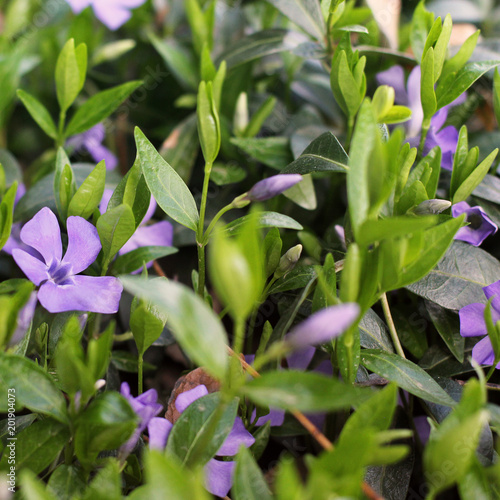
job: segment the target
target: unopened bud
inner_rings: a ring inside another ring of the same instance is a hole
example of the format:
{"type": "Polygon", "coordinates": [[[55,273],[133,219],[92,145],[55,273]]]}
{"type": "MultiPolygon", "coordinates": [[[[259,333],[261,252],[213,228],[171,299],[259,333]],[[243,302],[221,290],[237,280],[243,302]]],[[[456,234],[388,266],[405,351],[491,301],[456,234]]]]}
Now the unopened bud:
{"type": "Polygon", "coordinates": [[[275,278],[280,278],[292,270],[296,265],[301,256],[302,248],[303,248],[301,244],[298,244],[287,251],[281,258],[278,267],[275,272],[274,275],[275,278]]]}
{"type": "Polygon", "coordinates": [[[414,209],[414,213],[418,215],[434,214],[438,214],[451,207],[452,203],[448,200],[434,199],[429,199],[431,200],[426,200],[422,202],[414,209]]]}
{"type": "Polygon", "coordinates": [[[248,198],[248,192],[247,192],[237,197],[232,201],[231,206],[234,208],[243,208],[247,206],[250,202],[248,198]]]}

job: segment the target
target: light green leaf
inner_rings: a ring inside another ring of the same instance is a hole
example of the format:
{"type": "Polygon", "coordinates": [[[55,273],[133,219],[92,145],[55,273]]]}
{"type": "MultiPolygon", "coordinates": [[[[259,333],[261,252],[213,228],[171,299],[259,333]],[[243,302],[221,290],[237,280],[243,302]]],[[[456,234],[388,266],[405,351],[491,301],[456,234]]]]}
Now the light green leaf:
{"type": "Polygon", "coordinates": [[[57,139],[58,133],[54,122],[49,112],[43,104],[32,95],[20,89],[17,91],[17,95],[24,105],[32,117],[44,132],[53,139],[57,139]]]}
{"type": "Polygon", "coordinates": [[[106,169],[105,162],[104,160],[97,164],[96,166],[78,189],[70,201],[67,212],[68,216],[79,216],[88,219],[99,205],[103,195],[105,187],[106,169]]]}

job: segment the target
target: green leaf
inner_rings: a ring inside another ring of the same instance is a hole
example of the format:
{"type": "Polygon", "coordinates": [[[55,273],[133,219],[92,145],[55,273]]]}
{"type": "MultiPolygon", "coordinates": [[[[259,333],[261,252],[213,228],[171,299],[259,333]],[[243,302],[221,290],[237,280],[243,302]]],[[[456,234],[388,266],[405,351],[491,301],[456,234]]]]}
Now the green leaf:
{"type": "Polygon", "coordinates": [[[359,231],[359,235],[356,239],[357,243],[361,245],[369,245],[378,241],[389,238],[394,238],[407,235],[424,230],[436,225],[439,219],[435,216],[415,217],[406,217],[395,217],[366,222],[362,224],[359,231]]]}
{"type": "MultiPolygon", "coordinates": [[[[301,231],[304,227],[290,217],[276,212],[270,212],[264,211],[257,214],[257,221],[258,227],[262,228],[271,227],[292,229],[301,231]]],[[[251,215],[247,215],[237,219],[226,225],[223,229],[231,234],[239,232],[251,215]]]]}
{"type": "Polygon", "coordinates": [[[17,182],[14,182],[7,192],[4,195],[0,204],[0,249],[5,245],[11,233],[15,200],[17,189],[17,182]]]}
{"type": "Polygon", "coordinates": [[[469,36],[466,40],[461,46],[457,53],[452,57],[446,61],[443,68],[442,77],[446,77],[448,75],[456,72],[463,68],[472,55],[477,44],[478,38],[481,30],[477,30],[476,32],[469,36]]]}
{"type": "Polygon", "coordinates": [[[253,457],[250,451],[242,445],[236,459],[236,465],[233,482],[232,491],[232,497],[236,500],[272,500],[272,496],[268,486],[260,468],[253,457]]]}
{"type": "Polygon", "coordinates": [[[360,226],[367,218],[370,206],[370,202],[368,180],[368,169],[372,167],[370,159],[372,149],[375,143],[375,134],[377,133],[375,119],[369,102],[365,100],[358,115],[351,146],[349,164],[350,168],[347,177],[347,189],[351,222],[355,235],[359,235],[360,226]]]}
{"type": "Polygon", "coordinates": [[[465,339],[460,334],[460,326],[459,317],[454,313],[440,307],[436,304],[426,300],[426,309],[436,329],[450,351],[461,364],[464,360],[464,349],[465,339]]]}
{"type": "Polygon", "coordinates": [[[74,39],[69,39],[63,48],[58,58],[56,66],[55,76],[57,95],[58,100],[61,111],[65,112],[73,103],[83,87],[83,84],[80,72],[82,66],[80,61],[82,53],[80,48],[78,60],[76,55],[74,39]]]}
{"type": "Polygon", "coordinates": [[[191,466],[195,464],[203,465],[213,457],[226,439],[234,424],[238,406],[238,399],[233,399],[230,403],[219,408],[221,402],[219,393],[213,393],[198,399],[189,405],[181,414],[171,431],[167,444],[167,453],[173,454],[182,461],[183,465],[191,466]]]}
{"type": "Polygon", "coordinates": [[[85,489],[86,484],[83,479],[81,469],[71,465],[60,464],[52,474],[47,485],[47,490],[54,494],[58,499],[71,499],[79,496],[85,489]]]}
{"type": "Polygon", "coordinates": [[[361,364],[371,371],[386,379],[397,383],[399,387],[422,399],[442,405],[453,406],[457,403],[437,384],[437,382],[421,368],[410,361],[399,356],[399,355],[378,350],[362,350],[361,355],[361,364]]]}
{"type": "Polygon", "coordinates": [[[294,410],[311,412],[328,411],[349,408],[360,403],[369,397],[370,392],[341,382],[338,380],[315,373],[289,370],[268,372],[248,383],[239,390],[243,394],[259,405],[276,407],[288,410],[294,410]]]}
{"type": "Polygon", "coordinates": [[[302,28],[306,32],[314,37],[318,40],[322,40],[326,30],[325,22],[321,10],[320,4],[318,0],[274,0],[269,2],[279,10],[293,22],[302,28]]]}
{"type": "Polygon", "coordinates": [[[153,146],[140,130],[136,127],[135,136],[138,154],[141,163],[141,167],[148,186],[155,199],[164,212],[179,223],[195,231],[197,230],[199,216],[195,201],[191,193],[185,183],[177,173],[159,154],[153,146]]]}
{"type": "Polygon", "coordinates": [[[44,132],[53,139],[57,139],[58,133],[54,122],[49,112],[43,104],[30,94],[20,89],[17,91],[17,95],[24,105],[32,117],[44,132]]]}
{"type": "Polygon", "coordinates": [[[235,145],[256,160],[271,168],[280,170],[293,159],[290,148],[290,142],[288,137],[274,136],[269,137],[254,137],[250,138],[244,137],[235,137],[230,139],[230,142],[235,145]]]}
{"type": "Polygon", "coordinates": [[[118,461],[110,461],[99,471],[83,494],[82,500],[122,500],[121,489],[121,481],[119,465],[118,461]]]}
{"type": "Polygon", "coordinates": [[[15,465],[17,470],[27,468],[37,474],[50,465],[57,457],[67,442],[70,436],[69,428],[64,424],[52,419],[45,419],[34,423],[16,435],[16,441],[9,441],[0,463],[0,468],[4,469],[8,469],[9,449],[8,445],[13,443],[15,459],[15,465]]]}
{"type": "Polygon", "coordinates": [[[20,482],[22,486],[23,490],[23,497],[27,500],[57,500],[57,497],[53,496],[51,493],[46,490],[45,483],[38,479],[34,473],[26,469],[20,472],[20,482]]]}
{"type": "Polygon", "coordinates": [[[139,355],[143,355],[146,350],[159,338],[164,328],[167,319],[166,315],[161,314],[156,307],[142,303],[131,312],[130,323],[130,328],[132,331],[137,347],[139,355]]]}
{"type": "Polygon", "coordinates": [[[132,81],[100,92],[90,97],[75,113],[69,123],[65,131],[65,136],[67,137],[85,132],[97,124],[101,122],[120,106],[121,103],[125,100],[139,87],[144,83],[141,81],[132,81]]]}
{"type": "Polygon", "coordinates": [[[500,64],[500,61],[482,61],[480,62],[474,62],[466,64],[462,69],[457,72],[453,81],[449,81],[445,88],[442,89],[438,88],[437,103],[437,110],[449,104],[465,92],[474,83],[482,76],[486,73],[500,64]]]}
{"type": "Polygon", "coordinates": [[[115,449],[125,442],[130,438],[137,426],[138,417],[132,409],[126,399],[120,393],[108,391],[95,398],[79,417],[75,435],[75,454],[85,468],[90,467],[101,451],[115,449]]]}
{"type": "Polygon", "coordinates": [[[295,268],[277,281],[271,288],[269,292],[271,294],[278,293],[303,288],[312,280],[316,279],[317,275],[315,266],[311,265],[304,266],[300,266],[295,268]]]}
{"type": "Polygon", "coordinates": [[[371,308],[365,314],[359,323],[360,337],[360,346],[371,349],[380,349],[389,352],[394,352],[388,329],[384,322],[380,318],[371,308]]]}
{"type": "Polygon", "coordinates": [[[277,100],[274,96],[269,96],[264,102],[257,110],[252,116],[250,120],[243,133],[244,137],[255,137],[259,132],[261,128],[266,120],[271,114],[276,104],[277,100]]]}
{"type": "Polygon", "coordinates": [[[96,166],[78,189],[69,202],[67,216],[79,216],[88,219],[99,205],[103,196],[105,185],[106,169],[105,162],[104,160],[99,163],[96,166]]]}
{"type": "Polygon", "coordinates": [[[53,183],[53,189],[57,210],[61,219],[66,220],[67,209],[73,194],[76,190],[76,186],[70,161],[64,149],[60,147],[57,152],[56,161],[56,166],[53,183]]]}
{"type": "Polygon", "coordinates": [[[186,287],[176,282],[163,280],[146,280],[140,277],[122,276],[121,280],[124,286],[129,292],[153,303],[168,315],[168,324],[182,348],[193,361],[204,368],[214,376],[220,379],[224,378],[228,364],[227,347],[227,337],[223,327],[217,315],[205,304],[203,300],[186,287]]]}
{"type": "Polygon", "coordinates": [[[433,47],[429,48],[424,57],[422,62],[421,77],[421,93],[420,91],[422,105],[424,116],[424,120],[430,120],[438,108],[434,86],[435,81],[434,68],[434,52],[433,47]]]}
{"type": "Polygon", "coordinates": [[[306,174],[316,172],[345,172],[349,169],[348,165],[349,159],[343,147],[334,135],[330,132],[325,132],[309,144],[309,145],[297,159],[282,170],[282,173],[291,173],[306,174]]]}
{"type": "Polygon", "coordinates": [[[111,260],[135,232],[136,228],[134,215],[129,205],[123,204],[109,210],[99,217],[96,227],[101,241],[104,257],[103,262],[108,264],[111,260]]]}
{"type": "Polygon", "coordinates": [[[301,207],[307,210],[315,210],[317,207],[317,200],[313,180],[311,174],[307,174],[302,177],[302,181],[283,192],[283,195],[301,207]]]}
{"type": "Polygon", "coordinates": [[[206,164],[213,164],[219,152],[221,144],[221,134],[219,117],[213,94],[213,87],[211,82],[206,83],[202,81],[199,86],[197,101],[197,115],[198,135],[204,158],[206,164]]]}
{"type": "Polygon", "coordinates": [[[434,21],[434,14],[425,10],[424,1],[421,0],[413,13],[410,38],[411,40],[411,46],[416,59],[419,63],[421,61],[427,36],[434,21]]]}
{"type": "Polygon", "coordinates": [[[494,72],[493,85],[493,100],[494,110],[496,118],[498,125],[500,122],[500,74],[497,67],[494,72]]]}
{"type": "Polygon", "coordinates": [[[0,392],[5,400],[7,391],[10,387],[15,389],[17,403],[30,409],[30,410],[48,415],[63,423],[67,422],[67,415],[66,402],[62,394],[57,388],[51,377],[40,367],[33,362],[26,358],[19,356],[0,353],[0,392]]]}
{"type": "Polygon", "coordinates": [[[441,261],[424,278],[417,282],[407,286],[410,291],[445,308],[457,310],[471,303],[486,303],[486,298],[482,288],[500,279],[500,268],[499,261],[492,256],[488,252],[461,241],[455,241],[441,261]]]}
{"type": "Polygon", "coordinates": [[[300,44],[304,40],[300,37],[293,36],[290,31],[282,29],[269,29],[254,33],[233,43],[230,48],[225,51],[219,56],[218,61],[226,61],[228,70],[232,68],[263,57],[273,54],[292,50],[300,44]]]}
{"type": "Polygon", "coordinates": [[[148,263],[154,260],[156,260],[178,252],[178,249],[174,247],[152,246],[148,246],[135,249],[122,255],[119,255],[113,263],[113,272],[116,274],[128,274],[141,268],[144,263],[148,263]]]}

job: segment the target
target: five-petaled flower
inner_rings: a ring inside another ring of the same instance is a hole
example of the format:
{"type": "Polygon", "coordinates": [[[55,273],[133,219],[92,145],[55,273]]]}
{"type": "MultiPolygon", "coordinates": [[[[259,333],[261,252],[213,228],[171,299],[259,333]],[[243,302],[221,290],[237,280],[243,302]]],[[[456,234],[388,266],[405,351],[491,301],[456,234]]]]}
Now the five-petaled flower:
{"type": "MultiPolygon", "coordinates": [[[[460,322],[460,333],[462,337],[482,336],[487,335],[487,328],[484,317],[485,308],[485,304],[479,303],[474,303],[461,308],[459,312],[460,322]]],[[[472,352],[472,358],[480,364],[487,365],[492,365],[495,360],[495,354],[489,337],[486,336],[475,345],[472,352]]],[[[493,322],[495,323],[500,320],[500,280],[483,288],[487,300],[493,298],[491,304],[491,311],[493,322]]],[[[496,367],[500,369],[500,362],[496,367]]]]}
{"type": "Polygon", "coordinates": [[[158,401],[158,395],[156,389],[150,389],[142,394],[135,398],[131,395],[129,386],[126,382],[122,382],[120,390],[121,394],[127,399],[130,405],[139,418],[139,423],[134,433],[125,444],[122,445],[119,450],[119,457],[123,460],[132,452],[141,435],[147,428],[149,437],[149,448],[162,450],[165,446],[172,424],[164,418],[156,417],[164,407],[158,401]]]}
{"type": "Polygon", "coordinates": [[[146,0],[67,0],[74,13],[78,13],[91,5],[97,18],[111,30],[116,30],[130,19],[131,15],[131,10],[140,6],[145,3],[146,0]]]}
{"type": "Polygon", "coordinates": [[[109,149],[102,145],[102,143],[105,137],[105,129],[104,124],[100,123],[83,133],[70,137],[66,143],[67,147],[72,149],[76,152],[88,152],[97,164],[104,159],[107,170],[112,170],[117,166],[118,162],[117,158],[109,149]]]}
{"type": "MultiPolygon", "coordinates": [[[[225,497],[231,489],[236,462],[232,461],[221,461],[212,457],[205,466],[205,481],[207,490],[214,495],[221,497],[225,497]]],[[[248,447],[252,446],[255,441],[255,439],[246,429],[240,417],[236,417],[232,429],[217,452],[215,456],[224,457],[231,457],[237,454],[241,445],[248,447]]],[[[208,390],[205,385],[199,385],[194,388],[179,394],[175,400],[175,407],[180,414],[192,403],[198,399],[208,394],[208,390]]]]}
{"type": "Polygon", "coordinates": [[[22,228],[20,234],[21,241],[33,250],[29,253],[18,248],[13,249],[12,254],[15,261],[30,280],[39,287],[38,300],[49,312],[55,313],[75,310],[109,314],[117,312],[122,291],[122,285],[116,277],[99,277],[78,275],[94,262],[101,249],[101,243],[96,229],[91,223],[80,217],[74,216],[67,218],[68,248],[63,258],[62,253],[62,245],[60,228],[56,216],[49,208],[44,207],[29,221],[22,228]]]}
{"type": "Polygon", "coordinates": [[[455,239],[464,241],[478,247],[489,235],[495,234],[498,229],[497,225],[492,221],[480,206],[471,207],[467,202],[463,201],[452,206],[452,214],[454,218],[464,213],[466,214],[466,221],[470,224],[459,229],[455,236],[455,239]]]}
{"type": "MultiPolygon", "coordinates": [[[[396,65],[383,72],[376,74],[377,82],[381,85],[389,85],[395,89],[395,102],[410,108],[412,112],[411,119],[404,124],[410,144],[414,147],[419,145],[423,116],[420,90],[421,70],[420,66],[416,66],[411,72],[408,78],[407,86],[405,86],[404,69],[400,66],[396,65]]],[[[462,94],[455,101],[439,110],[432,118],[430,128],[427,135],[423,153],[425,155],[436,146],[440,146],[442,153],[442,167],[448,170],[452,170],[453,164],[453,158],[458,142],[458,130],[452,126],[442,128],[446,121],[450,108],[465,101],[466,95],[462,94]]]]}

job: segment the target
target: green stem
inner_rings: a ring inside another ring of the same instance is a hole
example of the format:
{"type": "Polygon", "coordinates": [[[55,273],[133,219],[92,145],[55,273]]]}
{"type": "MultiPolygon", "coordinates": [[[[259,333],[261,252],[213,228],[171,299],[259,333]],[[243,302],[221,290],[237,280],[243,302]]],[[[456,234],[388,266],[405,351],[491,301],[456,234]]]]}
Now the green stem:
{"type": "Polygon", "coordinates": [[[206,209],[208,191],[210,175],[212,167],[212,163],[208,162],[205,165],[205,175],[204,179],[200,209],[200,215],[196,239],[198,247],[198,270],[199,274],[198,287],[198,294],[204,299],[205,279],[205,246],[203,243],[205,215],[206,209]]]}
{"type": "Polygon", "coordinates": [[[398,336],[397,332],[391,313],[387,298],[387,296],[384,292],[381,296],[381,301],[384,313],[389,329],[392,340],[397,352],[401,357],[406,359],[406,357],[398,336]]]}
{"type": "Polygon", "coordinates": [[[138,358],[138,393],[140,396],[143,392],[143,355],[139,353],[138,358]]]}
{"type": "Polygon", "coordinates": [[[232,204],[230,204],[224,207],[218,212],[210,223],[203,237],[203,245],[205,246],[208,242],[210,235],[216,224],[223,215],[233,208],[234,208],[232,204]]]}
{"type": "Polygon", "coordinates": [[[58,137],[56,143],[56,147],[62,147],[64,144],[64,132],[66,117],[66,111],[61,110],[60,113],[59,120],[59,124],[58,137]]]}
{"type": "Polygon", "coordinates": [[[490,368],[486,377],[486,381],[487,383],[495,371],[497,365],[499,361],[500,360],[495,360],[493,364],[490,368]]]}
{"type": "Polygon", "coordinates": [[[347,151],[349,150],[354,128],[354,117],[349,117],[347,127],[348,125],[346,139],[345,148],[347,151]]]}
{"type": "Polygon", "coordinates": [[[422,157],[424,149],[426,139],[429,129],[430,129],[431,121],[430,119],[424,119],[422,125],[421,135],[420,140],[418,152],[418,160],[422,157]]]}

